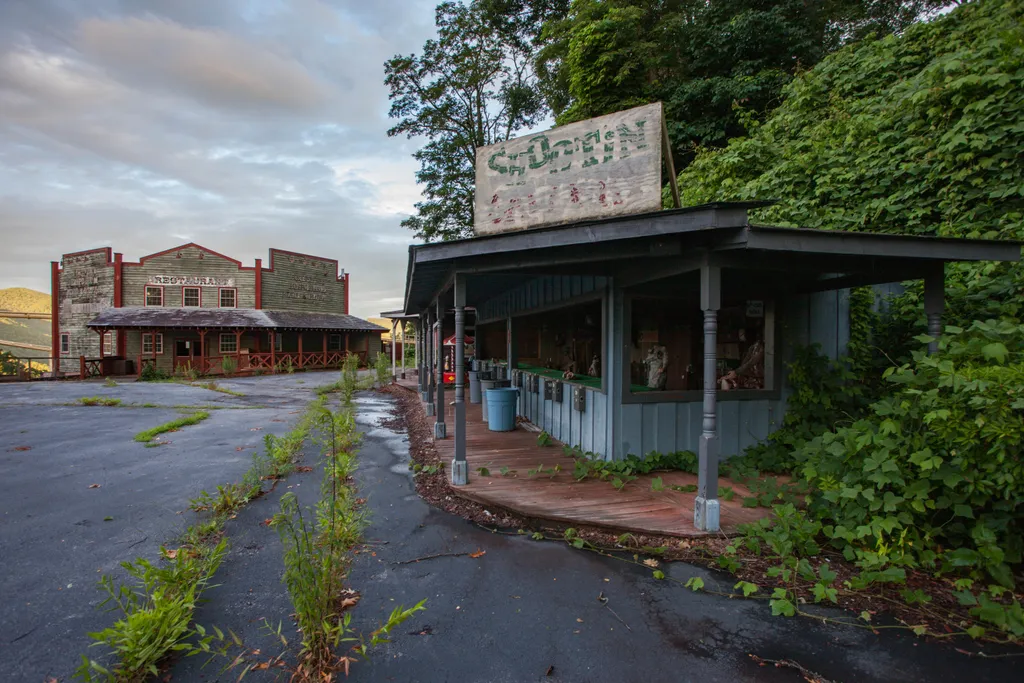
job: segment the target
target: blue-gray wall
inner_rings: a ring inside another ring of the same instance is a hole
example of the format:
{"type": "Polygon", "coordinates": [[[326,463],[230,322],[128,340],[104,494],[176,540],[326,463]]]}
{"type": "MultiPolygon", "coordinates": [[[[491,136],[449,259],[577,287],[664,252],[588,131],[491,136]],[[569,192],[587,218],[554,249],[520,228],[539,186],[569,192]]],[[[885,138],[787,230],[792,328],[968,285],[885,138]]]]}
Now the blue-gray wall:
{"type": "MultiPolygon", "coordinates": [[[[620,459],[630,454],[639,456],[654,451],[697,450],[702,418],[702,401],[621,404],[617,398],[621,389],[616,381],[623,354],[602,353],[604,386],[608,393],[587,388],[586,411],[579,413],[572,408],[571,385],[565,383],[563,403],[543,400],[543,383],[538,393],[522,391],[518,412],[562,442],[608,458],[620,459]]],[[[849,290],[840,290],[800,296],[776,303],[776,367],[783,369],[779,391],[765,399],[731,399],[721,394],[718,403],[718,430],[723,458],[735,455],[765,438],[781,424],[790,389],[784,370],[796,347],[817,343],[824,354],[834,359],[844,354],[849,338],[849,290]]],[[[602,296],[604,300],[605,349],[622,348],[622,291],[614,290],[609,279],[598,277],[565,276],[536,278],[478,306],[478,322],[486,323],[602,296]]]]}

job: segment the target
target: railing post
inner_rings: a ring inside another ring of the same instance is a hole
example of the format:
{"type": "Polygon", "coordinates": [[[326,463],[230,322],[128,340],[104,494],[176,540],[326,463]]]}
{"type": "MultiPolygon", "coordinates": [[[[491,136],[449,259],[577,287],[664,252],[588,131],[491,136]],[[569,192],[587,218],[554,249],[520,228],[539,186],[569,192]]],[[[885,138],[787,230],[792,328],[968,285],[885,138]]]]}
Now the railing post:
{"type": "Polygon", "coordinates": [[[80,376],[79,374],[80,379],[86,379],[86,364],[85,357],[83,354],[80,358],[80,376]]]}

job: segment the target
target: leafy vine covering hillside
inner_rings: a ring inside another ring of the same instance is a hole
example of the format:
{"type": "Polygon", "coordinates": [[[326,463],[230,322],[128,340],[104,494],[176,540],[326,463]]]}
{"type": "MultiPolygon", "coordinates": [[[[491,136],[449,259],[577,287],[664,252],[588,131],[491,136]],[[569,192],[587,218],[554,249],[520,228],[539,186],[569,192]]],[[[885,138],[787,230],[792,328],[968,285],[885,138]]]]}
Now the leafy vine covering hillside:
{"type": "MultiPolygon", "coordinates": [[[[753,462],[781,464],[806,480],[814,489],[807,511],[832,545],[876,580],[903,581],[906,569],[924,569],[955,580],[956,598],[981,621],[1012,638],[1024,636],[1024,612],[1012,591],[1018,583],[1024,545],[1022,443],[1024,432],[1024,334],[1021,305],[1024,270],[1019,264],[965,264],[947,267],[947,328],[936,356],[925,354],[919,288],[894,301],[889,319],[873,318],[851,349],[852,361],[798,381],[807,367],[794,368],[799,400],[772,442],[749,453],[753,462]],[[857,405],[857,410],[839,415],[827,407],[857,405]]],[[[760,211],[757,220],[811,228],[995,239],[1024,239],[1024,3],[1003,0],[977,0],[931,22],[910,27],[901,35],[863,41],[833,54],[785,87],[785,101],[761,124],[748,118],[748,135],[719,150],[702,150],[679,178],[684,206],[717,200],[776,199],[778,204],[760,211]]]]}

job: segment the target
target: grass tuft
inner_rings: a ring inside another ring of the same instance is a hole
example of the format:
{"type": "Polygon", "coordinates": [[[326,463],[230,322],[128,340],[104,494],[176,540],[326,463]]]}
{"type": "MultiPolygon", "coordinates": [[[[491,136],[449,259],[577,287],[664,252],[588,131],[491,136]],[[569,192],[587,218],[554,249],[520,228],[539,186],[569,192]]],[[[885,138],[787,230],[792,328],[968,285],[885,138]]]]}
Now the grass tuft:
{"type": "Polygon", "coordinates": [[[139,433],[134,437],[137,442],[147,443],[151,441],[158,435],[166,432],[175,431],[183,427],[196,424],[206,419],[210,416],[209,412],[203,411],[198,411],[139,433]]]}
{"type": "Polygon", "coordinates": [[[120,405],[122,403],[121,399],[101,397],[97,396],[91,397],[83,397],[79,398],[79,403],[86,406],[104,406],[111,407],[120,405]]]}

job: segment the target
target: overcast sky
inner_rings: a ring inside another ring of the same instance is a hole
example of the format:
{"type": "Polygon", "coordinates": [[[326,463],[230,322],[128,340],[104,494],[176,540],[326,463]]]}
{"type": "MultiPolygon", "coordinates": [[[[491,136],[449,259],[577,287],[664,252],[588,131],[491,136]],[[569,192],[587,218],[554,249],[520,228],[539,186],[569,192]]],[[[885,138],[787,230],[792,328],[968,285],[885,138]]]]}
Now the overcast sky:
{"type": "Polygon", "coordinates": [[[420,196],[414,181],[416,141],[386,138],[388,102],[382,63],[393,54],[416,52],[433,32],[433,0],[0,0],[0,287],[22,286],[49,292],[49,262],[68,252],[110,245],[129,261],[191,240],[250,264],[273,247],[337,258],[352,278],[352,313],[364,317],[401,305],[408,246],[413,234],[399,226],[420,196]]]}

